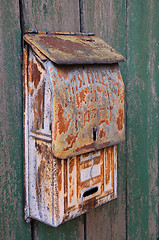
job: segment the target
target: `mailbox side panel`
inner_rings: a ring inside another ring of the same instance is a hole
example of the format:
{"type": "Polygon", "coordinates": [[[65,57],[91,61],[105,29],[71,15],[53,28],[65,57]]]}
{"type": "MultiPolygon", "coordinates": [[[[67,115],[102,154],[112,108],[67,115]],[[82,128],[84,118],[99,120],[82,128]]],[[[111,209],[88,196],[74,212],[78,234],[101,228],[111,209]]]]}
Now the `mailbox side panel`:
{"type": "Polygon", "coordinates": [[[54,201],[57,190],[54,183],[56,182],[53,176],[56,171],[55,164],[55,160],[52,153],[51,128],[50,116],[51,116],[50,110],[49,108],[51,99],[50,92],[49,84],[47,80],[47,76],[45,68],[45,64],[35,53],[28,45],[25,45],[24,52],[24,66],[23,70],[24,78],[24,138],[25,154],[24,158],[25,185],[25,218],[28,222],[30,218],[32,218],[44,222],[50,225],[53,225],[55,220],[54,213],[54,201]]]}

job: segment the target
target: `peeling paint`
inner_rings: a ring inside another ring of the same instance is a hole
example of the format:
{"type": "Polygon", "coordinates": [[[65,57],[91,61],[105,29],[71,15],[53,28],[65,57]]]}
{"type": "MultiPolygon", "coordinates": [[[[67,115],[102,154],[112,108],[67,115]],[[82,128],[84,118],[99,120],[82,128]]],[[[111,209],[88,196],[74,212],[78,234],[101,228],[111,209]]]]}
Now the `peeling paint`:
{"type": "MultiPolygon", "coordinates": [[[[26,218],[32,218],[48,224],[52,226],[57,226],[63,222],[67,221],[103,204],[117,197],[117,147],[114,145],[124,140],[124,87],[119,68],[117,63],[110,65],[80,65],[64,66],[55,64],[47,59],[32,47],[28,46],[27,51],[28,60],[24,64],[24,76],[25,82],[24,86],[25,106],[24,117],[25,143],[27,147],[25,150],[25,160],[26,196],[26,218]]],[[[64,48],[72,42],[65,39],[65,44],[61,46],[63,42],[62,37],[57,36],[52,39],[51,36],[45,41],[41,39],[46,45],[49,51],[49,46],[55,42],[56,50],[64,48]]],[[[87,40],[82,39],[81,46],[78,41],[73,43],[72,47],[77,51],[77,47],[87,48],[87,40]],[[86,45],[82,42],[86,41],[86,45]]]]}

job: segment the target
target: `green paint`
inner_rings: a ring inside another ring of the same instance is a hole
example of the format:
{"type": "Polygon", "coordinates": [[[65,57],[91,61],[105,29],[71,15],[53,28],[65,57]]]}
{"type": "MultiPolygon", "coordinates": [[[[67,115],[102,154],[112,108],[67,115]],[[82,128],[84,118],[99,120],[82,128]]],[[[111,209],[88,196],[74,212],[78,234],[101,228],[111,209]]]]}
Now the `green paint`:
{"type": "Polygon", "coordinates": [[[40,223],[37,224],[38,230],[38,234],[39,240],[64,240],[62,239],[69,240],[76,240],[74,239],[84,240],[84,234],[83,230],[84,230],[83,216],[81,216],[65,223],[56,228],[50,227],[44,224],[40,223]]]}
{"type": "Polygon", "coordinates": [[[8,1],[3,1],[1,10],[1,22],[0,26],[1,38],[0,42],[1,48],[0,81],[0,152],[1,198],[1,224],[0,222],[1,227],[0,238],[4,240],[9,239],[13,240],[16,239],[30,239],[31,237],[30,225],[28,225],[24,222],[23,205],[24,200],[23,195],[23,147],[22,102],[22,89],[21,66],[21,59],[22,55],[21,46],[21,37],[19,11],[19,0],[12,3],[8,1]]]}
{"type": "MultiPolygon", "coordinates": [[[[87,214],[87,239],[110,239],[119,240],[126,239],[126,170],[125,143],[118,145],[118,199],[106,204],[103,206],[87,214]]],[[[119,1],[115,0],[111,1],[107,0],[97,0],[91,1],[84,1],[84,17],[85,25],[84,27],[87,32],[94,32],[102,38],[118,51],[124,56],[126,56],[126,29],[125,25],[126,21],[125,8],[125,1],[119,1]]],[[[123,78],[125,83],[125,63],[121,63],[120,65],[123,78]]]]}
{"type": "MultiPolygon", "coordinates": [[[[158,229],[158,183],[159,113],[159,33],[158,29],[159,19],[159,1],[115,0],[84,0],[84,31],[94,32],[125,56],[127,55],[127,63],[120,64],[122,75],[125,83],[126,101],[126,141],[118,146],[118,199],[111,202],[87,214],[85,223],[83,216],[77,218],[62,225],[57,228],[53,228],[41,223],[33,224],[33,231],[35,238],[43,240],[64,239],[84,239],[84,223],[87,230],[87,239],[106,239],[123,240],[127,239],[152,240],[157,239],[158,229]]],[[[1,239],[31,239],[30,224],[24,223],[23,206],[23,164],[22,127],[22,89],[21,66],[21,33],[20,28],[19,5],[17,0],[13,4],[8,1],[3,1],[1,12],[1,35],[0,44],[1,48],[0,81],[0,125],[1,191],[2,212],[1,217],[1,239]]],[[[78,1],[66,0],[55,1],[51,0],[43,1],[31,0],[23,1],[22,7],[24,18],[24,32],[29,28],[36,28],[40,30],[55,31],[79,31],[79,22],[78,1]]]]}
{"type": "Polygon", "coordinates": [[[158,211],[157,200],[158,188],[157,184],[158,172],[158,128],[159,124],[158,119],[158,108],[159,86],[157,82],[157,75],[158,77],[156,65],[156,49],[154,48],[159,39],[158,36],[157,26],[153,26],[157,20],[157,0],[156,5],[150,1],[128,1],[128,17],[127,48],[128,52],[127,73],[127,142],[128,180],[128,197],[127,201],[128,207],[128,239],[157,239],[157,219],[158,211]]]}
{"type": "Polygon", "coordinates": [[[57,1],[53,0],[41,1],[43,0],[36,1],[38,0],[22,0],[23,4],[24,26],[23,26],[25,31],[26,31],[30,28],[37,29],[43,31],[79,31],[79,16],[78,7],[79,5],[78,0],[74,1],[75,0],[61,0],[57,1]]]}
{"type": "MultiPolygon", "coordinates": [[[[46,1],[28,0],[23,2],[24,21],[25,25],[23,27],[25,31],[29,28],[35,28],[39,30],[50,31],[74,31],[78,32],[80,27],[78,16],[79,18],[78,7],[78,1],[70,0],[69,1],[65,0],[57,1],[50,0],[46,1]]],[[[77,218],[62,225],[57,228],[54,228],[36,221],[36,227],[35,224],[32,225],[33,235],[40,240],[67,239],[71,240],[78,239],[82,240],[84,236],[84,232],[83,215],[82,217],[77,218]]]]}

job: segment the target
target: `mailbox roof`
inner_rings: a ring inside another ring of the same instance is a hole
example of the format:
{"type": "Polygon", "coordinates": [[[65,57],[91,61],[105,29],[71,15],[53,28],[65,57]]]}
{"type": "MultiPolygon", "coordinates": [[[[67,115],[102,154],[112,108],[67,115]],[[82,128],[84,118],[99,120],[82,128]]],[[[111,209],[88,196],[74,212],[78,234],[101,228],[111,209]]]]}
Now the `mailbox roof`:
{"type": "Polygon", "coordinates": [[[114,63],[122,61],[125,61],[125,58],[105,42],[97,36],[89,34],[62,33],[52,33],[48,34],[44,33],[36,34],[30,33],[32,34],[28,33],[24,35],[24,40],[33,47],[38,49],[42,53],[53,62],[57,64],[99,64],[114,63]]]}

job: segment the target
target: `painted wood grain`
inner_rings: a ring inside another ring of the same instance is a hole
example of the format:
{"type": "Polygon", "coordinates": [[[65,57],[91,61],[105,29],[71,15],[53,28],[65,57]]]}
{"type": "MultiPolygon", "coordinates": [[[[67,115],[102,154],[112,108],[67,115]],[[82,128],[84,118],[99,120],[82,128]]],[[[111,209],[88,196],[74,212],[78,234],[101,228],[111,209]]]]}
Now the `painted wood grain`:
{"type": "MultiPolygon", "coordinates": [[[[80,28],[79,17],[79,4],[78,0],[68,0],[70,1],[63,0],[57,1],[50,0],[46,1],[40,0],[41,1],[31,0],[22,1],[22,12],[23,28],[23,32],[30,28],[32,28],[44,31],[73,31],[78,32],[80,28]]],[[[84,237],[84,229],[83,216],[81,216],[62,225],[57,228],[54,228],[38,222],[33,222],[33,234],[35,239],[43,239],[47,240],[52,239],[50,240],[57,239],[78,239],[82,240],[84,237]]]]}
{"type": "Polygon", "coordinates": [[[24,207],[23,202],[24,202],[23,193],[24,195],[23,186],[23,141],[22,106],[22,90],[21,67],[21,59],[22,55],[21,46],[21,36],[19,12],[19,1],[14,1],[14,3],[10,1],[1,1],[0,16],[0,83],[0,170],[1,182],[0,199],[1,209],[0,224],[1,228],[0,235],[0,239],[6,240],[25,239],[31,239],[30,225],[25,224],[23,211],[24,207]]]}
{"type": "MultiPolygon", "coordinates": [[[[91,240],[95,239],[108,240],[112,239],[117,240],[126,239],[126,170],[125,147],[125,143],[118,146],[118,199],[107,204],[87,214],[86,215],[86,239],[91,240]]],[[[109,0],[90,0],[88,1],[84,1],[84,30],[89,32],[93,32],[98,35],[114,48],[126,57],[126,24],[125,5],[125,1],[109,0]]],[[[125,82],[125,63],[120,64],[121,68],[121,73],[125,82]]]]}
{"type": "Polygon", "coordinates": [[[128,223],[127,227],[128,235],[128,239],[157,239],[158,231],[157,227],[158,215],[158,143],[159,123],[158,119],[159,115],[159,106],[158,102],[159,96],[159,90],[158,49],[159,34],[157,29],[159,21],[159,5],[158,1],[150,1],[128,1],[127,42],[128,57],[127,66],[127,147],[128,151],[127,153],[128,167],[127,171],[128,177],[128,195],[127,199],[128,205],[128,223]]]}
{"type": "Polygon", "coordinates": [[[72,1],[74,0],[46,0],[48,1],[42,0],[37,1],[35,0],[22,0],[22,7],[23,25],[24,31],[26,31],[30,28],[37,29],[43,31],[72,31],[79,32],[80,28],[79,19],[79,5],[78,0],[72,1]]]}

